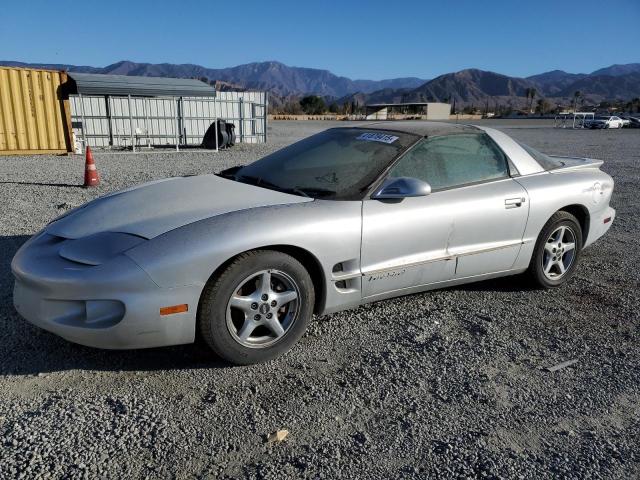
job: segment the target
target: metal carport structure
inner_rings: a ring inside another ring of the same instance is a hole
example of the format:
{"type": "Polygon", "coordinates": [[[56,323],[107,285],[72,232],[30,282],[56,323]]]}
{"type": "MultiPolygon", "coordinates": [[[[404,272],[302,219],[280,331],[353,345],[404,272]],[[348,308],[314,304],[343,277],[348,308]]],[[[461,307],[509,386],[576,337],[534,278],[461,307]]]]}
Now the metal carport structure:
{"type": "Polygon", "coordinates": [[[248,143],[266,143],[267,119],[267,92],[217,92],[213,87],[199,80],[174,78],[92,74],[71,72],[65,88],[70,100],[74,135],[86,145],[105,148],[132,148],[170,146],[175,147],[200,145],[206,131],[219,117],[235,124],[237,141],[248,143]]]}

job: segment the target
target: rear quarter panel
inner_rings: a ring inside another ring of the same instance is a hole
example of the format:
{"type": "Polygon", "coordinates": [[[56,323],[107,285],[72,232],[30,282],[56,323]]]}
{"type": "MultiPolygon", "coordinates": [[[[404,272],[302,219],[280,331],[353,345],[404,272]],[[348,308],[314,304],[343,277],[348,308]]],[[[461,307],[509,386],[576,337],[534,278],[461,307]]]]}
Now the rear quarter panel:
{"type": "Polygon", "coordinates": [[[601,212],[608,209],[614,183],[612,177],[596,168],[557,170],[521,177],[516,179],[528,192],[530,204],[529,216],[523,239],[523,247],[516,263],[516,268],[524,268],[529,264],[538,235],[546,223],[555,212],[569,206],[577,205],[587,209],[589,219],[599,218],[601,212]]]}

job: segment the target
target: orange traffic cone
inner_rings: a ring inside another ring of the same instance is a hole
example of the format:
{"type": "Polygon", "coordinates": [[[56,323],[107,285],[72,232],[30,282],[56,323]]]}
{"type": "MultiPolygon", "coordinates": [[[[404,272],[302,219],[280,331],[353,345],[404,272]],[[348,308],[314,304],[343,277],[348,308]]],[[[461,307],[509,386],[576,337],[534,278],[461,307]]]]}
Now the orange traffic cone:
{"type": "Polygon", "coordinates": [[[91,150],[88,145],[86,148],[86,161],[85,166],[84,187],[97,186],[100,182],[99,174],[96,168],[91,150]]]}

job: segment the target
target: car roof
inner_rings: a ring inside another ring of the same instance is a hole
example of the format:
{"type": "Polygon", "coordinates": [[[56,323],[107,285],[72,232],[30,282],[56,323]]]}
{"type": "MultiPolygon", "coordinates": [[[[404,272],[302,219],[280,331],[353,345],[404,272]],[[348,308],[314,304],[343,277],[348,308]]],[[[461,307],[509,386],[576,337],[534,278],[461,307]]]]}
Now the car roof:
{"type": "Polygon", "coordinates": [[[337,128],[364,128],[374,130],[387,130],[396,131],[423,136],[438,136],[482,132],[482,130],[474,126],[440,122],[412,120],[410,121],[368,121],[347,125],[337,128]]]}

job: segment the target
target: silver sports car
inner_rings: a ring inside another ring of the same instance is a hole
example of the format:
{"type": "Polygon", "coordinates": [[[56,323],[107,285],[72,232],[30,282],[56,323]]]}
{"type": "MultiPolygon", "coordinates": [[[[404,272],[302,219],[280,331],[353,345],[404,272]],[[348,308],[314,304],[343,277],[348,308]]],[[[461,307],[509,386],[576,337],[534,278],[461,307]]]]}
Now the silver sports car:
{"type": "Polygon", "coordinates": [[[209,175],[163,179],[99,198],[56,219],[22,246],[11,263],[15,280],[14,301],[17,312],[34,324],[79,344],[112,349],[154,347],[190,343],[199,335],[218,355],[241,365],[268,360],[288,351],[304,333],[313,313],[325,314],[400,295],[497,277],[527,272],[537,285],[548,288],[560,286],[574,274],[581,250],[601,237],[610,227],[616,213],[609,205],[614,183],[610,176],[600,170],[601,160],[547,156],[494,129],[441,123],[397,121],[359,124],[326,130],[249,164],[209,175]]]}

